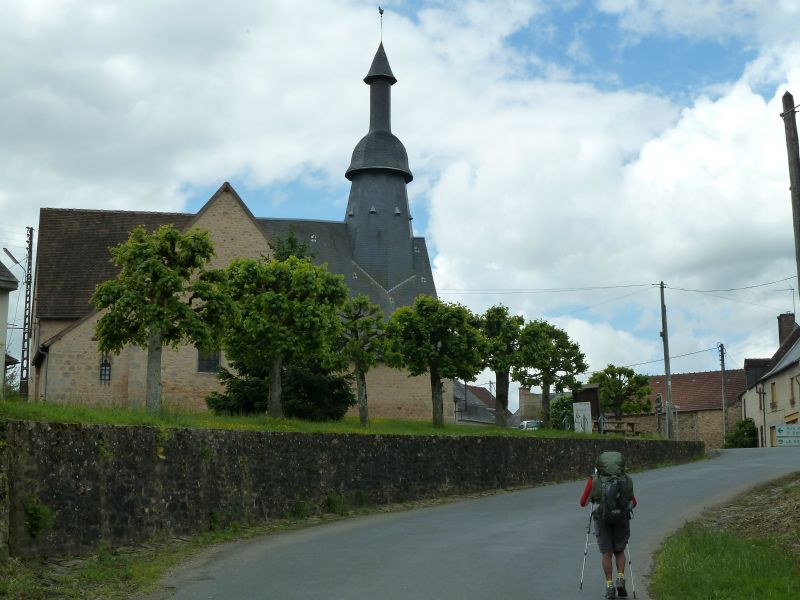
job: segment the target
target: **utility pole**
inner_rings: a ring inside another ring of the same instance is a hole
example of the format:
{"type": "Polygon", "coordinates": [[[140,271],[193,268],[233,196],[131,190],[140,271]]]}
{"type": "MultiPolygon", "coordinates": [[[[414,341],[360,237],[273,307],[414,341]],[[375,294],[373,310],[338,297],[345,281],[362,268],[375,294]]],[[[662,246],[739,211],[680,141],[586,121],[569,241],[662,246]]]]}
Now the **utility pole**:
{"type": "Polygon", "coordinates": [[[723,343],[718,343],[719,349],[721,368],[721,379],[722,401],[722,409],[723,425],[722,429],[723,435],[723,445],[727,432],[727,407],[726,396],[725,379],[726,375],[725,370],[725,351],[723,343]]]}
{"type": "Polygon", "coordinates": [[[662,328],[661,335],[663,342],[664,361],[665,371],[666,405],[665,420],[665,427],[667,438],[671,440],[672,428],[671,424],[672,418],[672,404],[671,381],[668,335],[667,318],[666,308],[664,300],[664,291],[665,287],[663,281],[660,284],[661,313],[662,317],[662,328]]]}
{"type": "Polygon", "coordinates": [[[800,147],[798,143],[798,137],[793,96],[787,90],[782,98],[783,111],[780,115],[784,121],[788,160],[792,209],[795,246],[796,264],[799,283],[800,281],[800,147]]]}
{"type": "Polygon", "coordinates": [[[31,290],[32,274],[33,227],[27,227],[27,252],[25,286],[25,297],[22,339],[21,364],[20,371],[19,391],[21,400],[27,401],[29,393],[29,356],[31,332],[31,300],[32,294],[31,290]]]}

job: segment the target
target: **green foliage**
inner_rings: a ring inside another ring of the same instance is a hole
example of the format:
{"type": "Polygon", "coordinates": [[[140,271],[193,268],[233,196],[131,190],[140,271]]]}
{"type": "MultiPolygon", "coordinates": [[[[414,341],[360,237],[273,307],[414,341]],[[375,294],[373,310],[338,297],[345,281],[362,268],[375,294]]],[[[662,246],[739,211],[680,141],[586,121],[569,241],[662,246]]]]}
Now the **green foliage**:
{"type": "Polygon", "coordinates": [[[337,373],[316,366],[298,364],[288,366],[285,370],[283,404],[286,417],[312,421],[340,421],[349,409],[357,402],[352,389],[352,375],[337,373]]]}
{"type": "Polygon", "coordinates": [[[736,423],[734,430],[726,433],[724,447],[727,448],[752,448],[758,446],[758,439],[756,427],[753,418],[747,418],[736,423]]]}
{"type": "Polygon", "coordinates": [[[507,307],[500,305],[488,308],[482,317],[481,324],[486,343],[485,350],[486,354],[485,365],[494,372],[497,388],[497,400],[499,407],[495,412],[497,426],[505,426],[505,412],[508,406],[508,392],[511,369],[518,366],[521,359],[519,351],[521,330],[524,324],[524,318],[517,315],[510,315],[507,307]]]}
{"type": "Polygon", "coordinates": [[[42,532],[53,527],[56,519],[56,513],[49,507],[43,503],[35,496],[29,496],[23,500],[23,508],[25,515],[25,519],[24,523],[27,530],[32,539],[37,539],[42,532]]]}
{"type": "Polygon", "coordinates": [[[484,340],[479,328],[479,320],[463,305],[446,303],[430,296],[422,295],[416,298],[413,306],[397,309],[390,318],[386,331],[385,355],[387,364],[396,367],[404,367],[414,376],[430,373],[432,391],[433,419],[434,426],[443,426],[442,378],[471,380],[482,370],[484,340]]]}
{"type": "MultiPolygon", "coordinates": [[[[200,347],[214,347],[224,319],[230,308],[228,297],[218,289],[223,274],[219,271],[207,271],[205,267],[215,251],[206,232],[194,230],[184,233],[169,224],[149,234],[141,225],[132,231],[127,241],[111,249],[111,261],[121,269],[116,279],[105,281],[97,286],[90,300],[97,310],[106,310],[97,323],[95,329],[99,351],[119,353],[126,345],[133,344],[148,349],[148,359],[164,345],[175,347],[189,341],[200,347]]],[[[148,411],[157,412],[161,407],[160,365],[148,361],[147,395],[148,411]]]]}
{"type": "Polygon", "coordinates": [[[331,495],[326,498],[325,504],[325,508],[327,512],[338,515],[343,516],[349,512],[345,498],[341,495],[331,495]]]}
{"type": "Polygon", "coordinates": [[[612,411],[618,420],[624,414],[632,414],[644,412],[650,409],[650,404],[648,398],[650,394],[649,380],[647,376],[635,373],[632,369],[625,367],[619,367],[609,364],[604,370],[593,373],[588,383],[599,384],[600,404],[602,411],[612,411]]]}
{"type": "Polygon", "coordinates": [[[304,500],[297,500],[292,506],[290,513],[291,517],[295,519],[300,520],[307,519],[310,515],[310,506],[308,502],[304,500]]]}
{"type": "Polygon", "coordinates": [[[317,254],[311,251],[309,243],[300,241],[295,234],[294,226],[291,226],[287,238],[278,238],[275,243],[269,242],[269,246],[273,253],[273,260],[280,261],[286,260],[290,257],[295,257],[301,259],[307,258],[314,259],[317,254]]]}
{"type": "Polygon", "coordinates": [[[263,260],[239,259],[233,261],[226,270],[229,297],[235,298],[235,309],[223,338],[223,347],[229,360],[239,373],[259,378],[269,373],[270,383],[268,410],[271,416],[283,416],[281,376],[280,368],[283,363],[304,362],[316,362],[324,366],[331,366],[337,357],[332,352],[333,345],[338,338],[341,327],[338,311],[348,294],[342,276],[329,273],[326,268],[313,265],[307,260],[291,256],[285,260],[269,262],[263,260]]]}
{"type": "Polygon", "coordinates": [[[577,343],[571,340],[565,331],[543,320],[536,320],[526,324],[521,333],[519,345],[520,363],[511,373],[514,380],[527,387],[538,386],[542,388],[542,401],[545,425],[550,425],[549,396],[551,390],[561,393],[566,389],[575,389],[579,384],[577,377],[588,369],[584,356],[577,343]]]}
{"type": "Polygon", "coordinates": [[[224,393],[214,392],[207,396],[205,400],[209,409],[216,415],[246,415],[266,412],[268,386],[266,379],[248,376],[238,377],[227,369],[220,368],[218,376],[225,389],[224,393]]]}
{"type": "Polygon", "coordinates": [[[570,428],[573,421],[573,399],[571,394],[557,396],[550,404],[550,416],[552,427],[556,429],[565,429],[564,424],[566,421],[570,428]]]}

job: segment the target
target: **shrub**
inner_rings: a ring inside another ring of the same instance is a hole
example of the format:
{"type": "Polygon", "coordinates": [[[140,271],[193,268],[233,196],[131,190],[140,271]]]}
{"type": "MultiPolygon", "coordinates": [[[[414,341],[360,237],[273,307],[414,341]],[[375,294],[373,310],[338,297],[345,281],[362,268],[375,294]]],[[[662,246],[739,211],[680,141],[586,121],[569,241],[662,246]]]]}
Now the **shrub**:
{"type": "Polygon", "coordinates": [[[349,408],[356,404],[356,398],[352,388],[354,378],[348,374],[333,373],[318,367],[303,365],[294,365],[287,368],[283,376],[283,409],[287,417],[313,421],[340,421],[349,408]]]}
{"type": "Polygon", "coordinates": [[[268,382],[264,379],[252,377],[238,377],[226,369],[222,368],[219,371],[219,378],[225,389],[224,393],[214,392],[206,397],[206,404],[214,414],[239,415],[265,413],[267,405],[268,382]]]}
{"type": "Polygon", "coordinates": [[[725,439],[724,448],[746,448],[757,447],[758,443],[757,438],[757,432],[755,424],[752,418],[747,418],[736,423],[734,430],[726,434],[725,439]]]}

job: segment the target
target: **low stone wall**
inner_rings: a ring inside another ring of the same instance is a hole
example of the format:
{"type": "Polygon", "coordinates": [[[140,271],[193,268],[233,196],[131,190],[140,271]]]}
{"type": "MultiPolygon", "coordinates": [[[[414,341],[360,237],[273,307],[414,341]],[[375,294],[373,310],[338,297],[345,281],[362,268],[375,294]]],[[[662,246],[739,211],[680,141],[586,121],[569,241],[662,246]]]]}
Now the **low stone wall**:
{"type": "Polygon", "coordinates": [[[201,531],[233,523],[250,524],[289,514],[301,501],[315,506],[338,494],[353,502],[385,503],[442,496],[579,478],[587,474],[597,454],[604,449],[620,449],[628,459],[629,468],[650,467],[660,463],[686,461],[704,453],[702,443],[650,441],[632,439],[592,440],[523,438],[284,433],[55,424],[11,421],[0,424],[0,554],[24,557],[75,555],[93,551],[102,544],[112,547],[201,531]]]}

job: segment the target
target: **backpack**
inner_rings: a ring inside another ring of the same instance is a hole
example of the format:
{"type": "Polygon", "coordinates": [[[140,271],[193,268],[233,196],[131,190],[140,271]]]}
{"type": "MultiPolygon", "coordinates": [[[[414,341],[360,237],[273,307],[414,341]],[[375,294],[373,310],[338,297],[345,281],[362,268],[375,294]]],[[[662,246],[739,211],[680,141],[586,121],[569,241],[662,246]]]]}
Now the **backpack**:
{"type": "Polygon", "coordinates": [[[629,517],[629,504],[633,495],[633,488],[632,479],[624,472],[625,458],[618,452],[604,452],[598,457],[597,466],[597,474],[593,478],[592,499],[598,505],[594,512],[595,516],[604,523],[612,525],[622,522],[629,517]]]}

